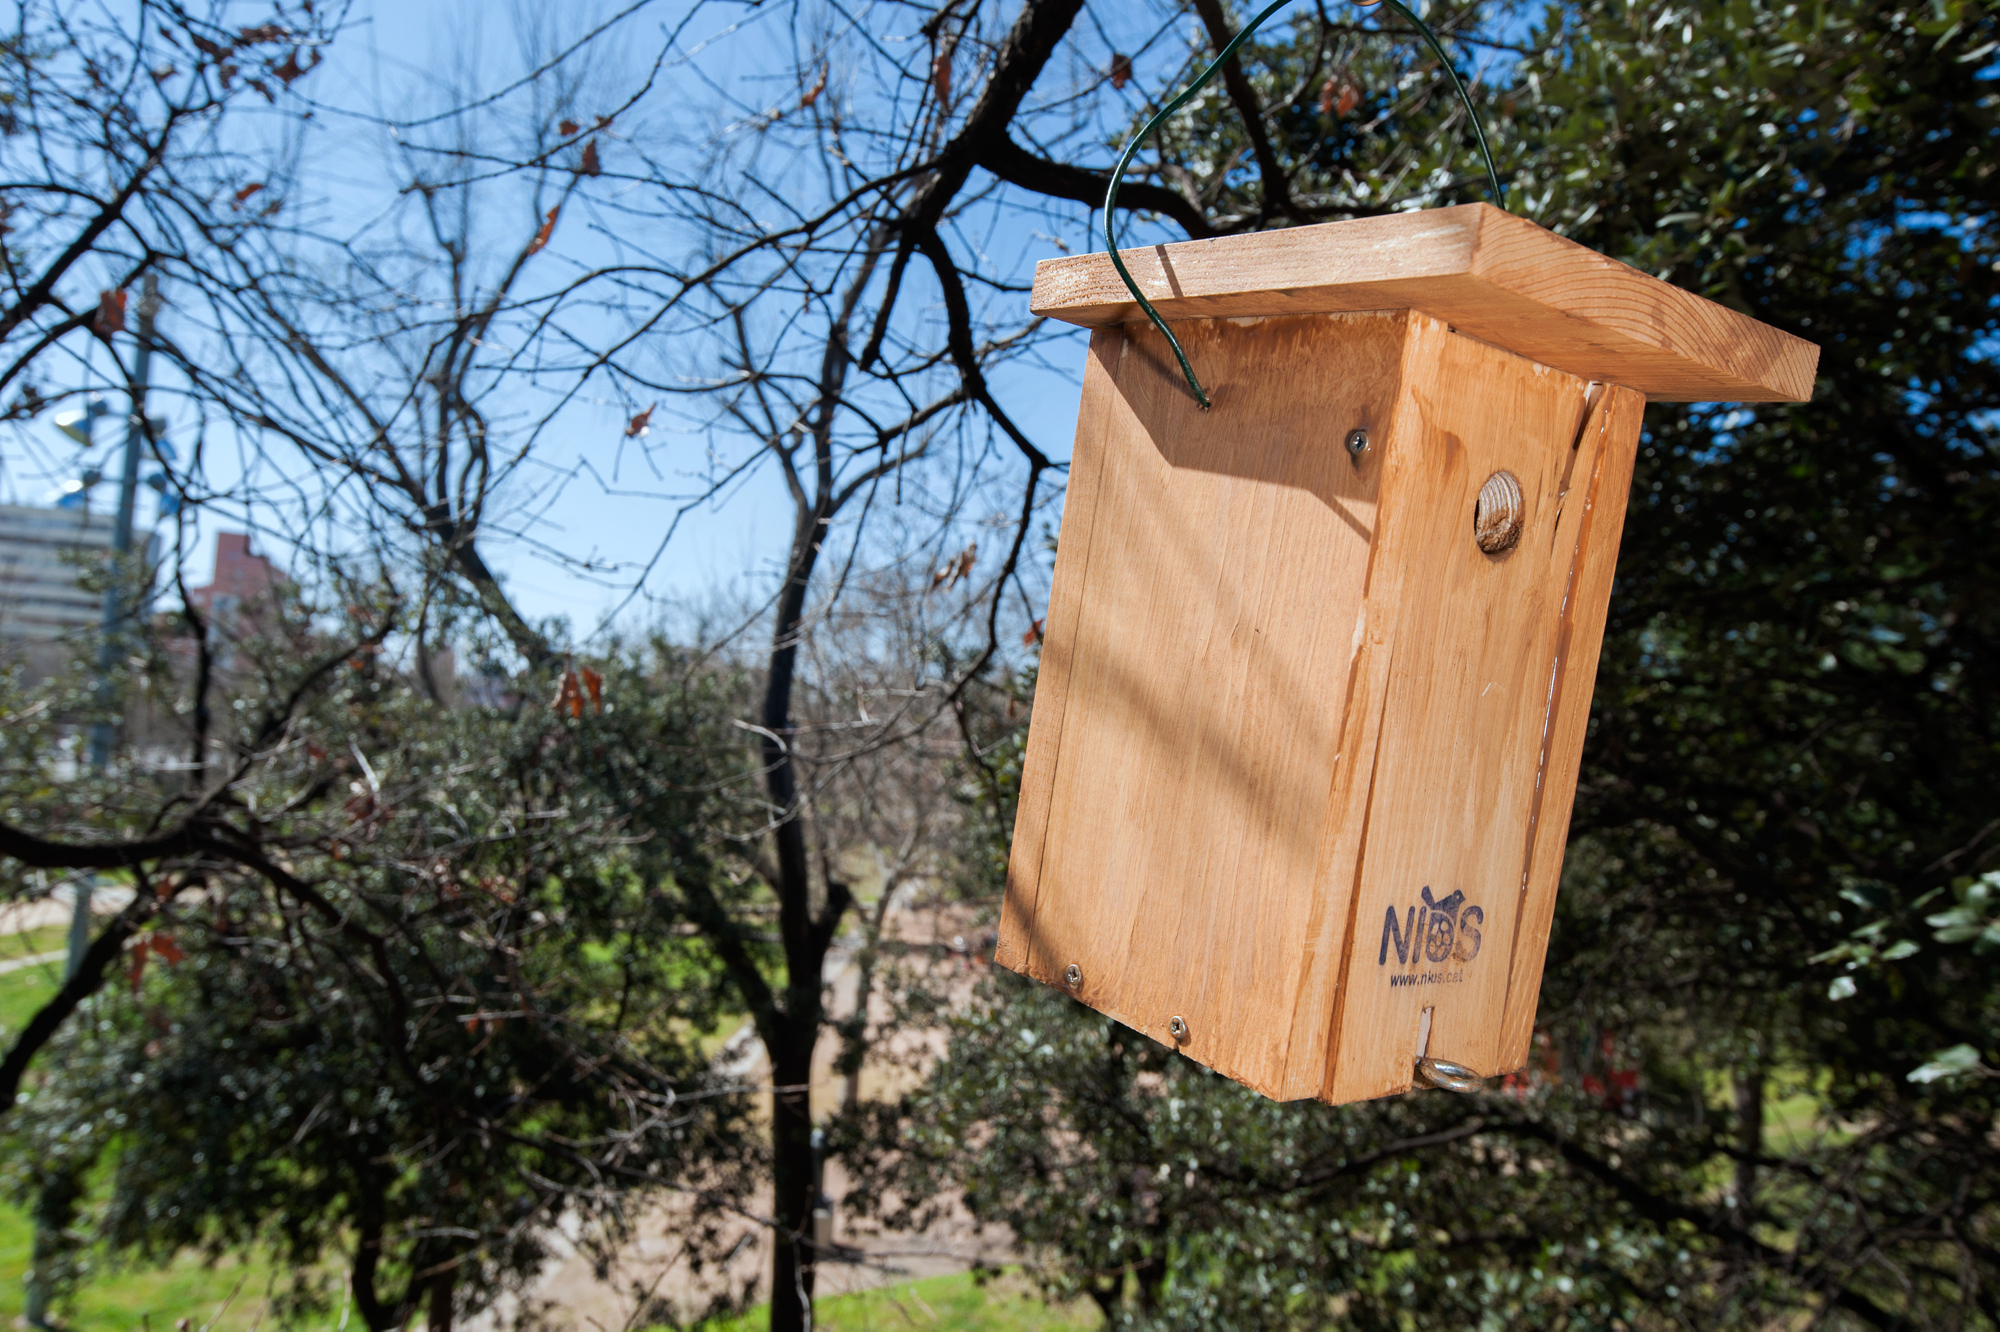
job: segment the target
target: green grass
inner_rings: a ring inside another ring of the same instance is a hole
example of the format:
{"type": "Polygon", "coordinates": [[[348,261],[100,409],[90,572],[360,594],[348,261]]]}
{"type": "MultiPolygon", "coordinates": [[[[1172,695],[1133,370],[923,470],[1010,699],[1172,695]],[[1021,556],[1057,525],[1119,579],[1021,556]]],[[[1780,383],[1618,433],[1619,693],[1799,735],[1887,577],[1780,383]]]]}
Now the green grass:
{"type": "MultiPolygon", "coordinates": [[[[36,1012],[51,999],[62,984],[63,964],[60,960],[29,965],[0,975],[0,1039],[10,1044],[36,1012]]],[[[0,961],[33,954],[29,952],[16,952],[4,945],[0,945],[0,961]]]]}
{"type": "MultiPolygon", "coordinates": [[[[65,1326],[80,1332],[171,1332],[180,1318],[215,1332],[243,1332],[272,1327],[267,1298],[274,1273],[265,1262],[228,1260],[213,1267],[185,1254],[162,1269],[106,1268],[89,1278],[70,1307],[57,1310],[65,1326]]],[[[1100,1327],[1101,1318],[1088,1300],[1063,1310],[1043,1304],[1019,1273],[990,1274],[983,1283],[968,1274],[931,1278],[818,1301],[814,1326],[829,1332],[915,1328],[967,1332],[1066,1332],[1100,1327]]],[[[23,1311],[33,1225],[24,1211],[0,1200],[0,1329],[11,1327],[23,1311]]],[[[61,983],[61,961],[0,973],[0,1042],[10,1041],[61,983]]],[[[67,930],[53,927],[16,935],[0,935],[0,962],[62,949],[67,930]]],[[[763,1332],[769,1311],[761,1308],[734,1319],[704,1325],[704,1332],[763,1332]]],[[[704,1045],[718,1045],[741,1024],[732,1016],[704,1035],[704,1045]]],[[[338,1313],[318,1325],[306,1325],[311,1332],[337,1327],[338,1313]]],[[[124,984],[122,972],[107,983],[124,984]]]]}
{"type": "MultiPolygon", "coordinates": [[[[940,1332],[1066,1332],[1100,1328],[1103,1322],[1095,1306],[1085,1299],[1063,1309],[1043,1304],[1027,1281],[1012,1271],[987,1275],[983,1282],[970,1273],[930,1278],[815,1301],[813,1324],[821,1332],[888,1332],[892,1329],[936,1329],[940,1332]]],[[[701,1324],[699,1332],[761,1332],[768,1324],[768,1307],[759,1307],[740,1316],[701,1324]]]]}
{"type": "MultiPolygon", "coordinates": [[[[229,1260],[211,1268],[194,1256],[184,1255],[162,1269],[112,1269],[101,1272],[83,1286],[72,1306],[57,1309],[62,1324],[79,1332],[171,1332],[178,1319],[187,1318],[193,1328],[211,1324],[211,1332],[247,1332],[259,1324],[270,1325],[266,1296],[273,1273],[266,1263],[229,1260]]],[[[32,1224],[23,1210],[0,1202],[0,1327],[11,1327],[24,1310],[25,1280],[32,1248],[32,1224]]],[[[328,1319],[322,1326],[333,1328],[338,1319],[328,1319]]],[[[14,978],[0,975],[0,985],[14,978]]]]}
{"type": "MultiPolygon", "coordinates": [[[[270,1326],[266,1297],[273,1273],[266,1263],[229,1260],[211,1268],[194,1256],[184,1255],[162,1269],[108,1269],[97,1274],[80,1290],[72,1307],[57,1310],[66,1326],[84,1332],[171,1332],[179,1318],[187,1318],[195,1329],[212,1323],[212,1332],[245,1332],[261,1323],[270,1326]]],[[[24,1308],[24,1281],[32,1250],[32,1223],[25,1212],[0,1200],[0,1328],[11,1327],[24,1308]]],[[[61,984],[63,963],[54,961],[0,973],[0,1042],[10,1042],[61,984]]],[[[68,936],[64,927],[51,927],[20,934],[0,936],[0,962],[60,950],[68,936]]],[[[121,973],[107,983],[124,983],[121,973]]]]}
{"type": "Polygon", "coordinates": [[[65,949],[67,945],[68,927],[61,925],[53,925],[18,933],[0,935],[0,962],[65,949]]]}

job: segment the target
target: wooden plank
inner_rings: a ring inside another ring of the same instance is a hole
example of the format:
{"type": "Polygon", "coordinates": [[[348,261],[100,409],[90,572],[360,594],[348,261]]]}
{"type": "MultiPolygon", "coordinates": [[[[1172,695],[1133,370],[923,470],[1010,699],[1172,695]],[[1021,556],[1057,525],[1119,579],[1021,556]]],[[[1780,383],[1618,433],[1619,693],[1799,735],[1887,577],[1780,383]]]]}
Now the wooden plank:
{"type": "Polygon", "coordinates": [[[1639,394],[1614,388],[1579,439],[1574,483],[1565,506],[1565,528],[1573,534],[1570,571],[1552,672],[1536,799],[1522,881],[1523,902],[1511,948],[1510,981],[1503,1020],[1499,1067],[1505,1072],[1523,1066],[1529,1055],[1538,998],[1623,523],[1645,405],[1639,394]]]}
{"type": "MultiPolygon", "coordinates": [[[[1272,1096],[1312,1096],[1323,1078],[1326,1003],[1341,954],[1344,901],[1327,908],[1318,860],[1345,720],[1344,704],[1375,523],[1376,466],[1355,466],[1343,444],[1351,428],[1386,426],[1398,389],[1407,316],[1375,314],[1205,323],[1188,329],[1190,348],[1226,373],[1213,413],[1194,408],[1162,339],[1149,329],[1128,332],[1112,368],[1111,410],[1080,422],[1074,458],[1099,472],[1089,564],[1074,622],[1050,621],[1048,647],[1069,663],[1061,732],[1031,730],[1029,763],[1057,745],[1039,868],[1025,972],[1057,985],[1071,963],[1082,969],[1080,997],[1094,1007],[1272,1096]],[[1294,1031],[1306,1030],[1315,1058],[1292,1060],[1294,1031]],[[1168,1031],[1172,1016],[1189,1023],[1184,1042],[1168,1031]]],[[[1059,565],[1074,556],[1066,525],[1059,565]]]]}
{"type": "Polygon", "coordinates": [[[1385,573],[1367,598],[1370,624],[1381,623],[1387,680],[1365,825],[1365,847],[1351,899],[1353,924],[1323,1097],[1337,1103],[1407,1090],[1428,1011],[1428,1053],[1489,1075],[1500,1071],[1501,1037],[1522,874],[1573,540],[1565,541],[1561,515],[1566,468],[1590,385],[1416,317],[1404,367],[1408,398],[1387,433],[1375,562],[1385,573]],[[1503,468],[1515,476],[1525,499],[1526,529],[1512,551],[1489,556],[1473,540],[1473,507],[1483,484],[1503,468]]]}
{"type": "MultiPolygon", "coordinates": [[[[1356,619],[1342,733],[1317,859],[1316,908],[1327,916],[1308,937],[1315,954],[1329,957],[1331,965],[1303,968],[1287,1075],[1291,1085],[1310,1086],[1310,1095],[1325,1095],[1354,953],[1354,896],[1367,853],[1372,791],[1394,655],[1398,606],[1408,571],[1397,559],[1383,555],[1398,548],[1384,526],[1387,517],[1378,500],[1376,532],[1356,619]]],[[[1417,418],[1416,386],[1425,379],[1421,366],[1438,353],[1448,332],[1444,325],[1427,317],[1409,317],[1398,391],[1385,420],[1371,423],[1371,444],[1365,467],[1380,486],[1396,422],[1417,418]]]]}
{"type": "MultiPolygon", "coordinates": [[[[1121,251],[1140,288],[1168,320],[1411,308],[1446,322],[1462,333],[1587,380],[1626,385],[1657,401],[1804,401],[1812,395],[1818,347],[1603,256],[1490,205],[1476,204],[1121,251]]],[[[1038,265],[1030,307],[1037,313],[1094,328],[1144,319],[1105,254],[1047,259],[1038,265]]],[[[1220,380],[1226,369],[1196,362],[1198,374],[1220,380]]]]}
{"type": "Polygon", "coordinates": [[[1102,472],[1103,451],[1093,445],[1103,435],[1116,395],[1113,367],[1124,350],[1125,336],[1114,328],[1092,333],[1079,409],[1078,448],[1073,452],[1058,541],[1063,557],[1057,561],[1043,624],[1043,644],[1031,714],[1028,748],[1024,758],[995,961],[1017,971],[1026,971],[1033,951],[1031,939],[1056,758],[1060,750],[1072,666],[1071,657],[1094,536],[1094,518],[1102,472]]]}

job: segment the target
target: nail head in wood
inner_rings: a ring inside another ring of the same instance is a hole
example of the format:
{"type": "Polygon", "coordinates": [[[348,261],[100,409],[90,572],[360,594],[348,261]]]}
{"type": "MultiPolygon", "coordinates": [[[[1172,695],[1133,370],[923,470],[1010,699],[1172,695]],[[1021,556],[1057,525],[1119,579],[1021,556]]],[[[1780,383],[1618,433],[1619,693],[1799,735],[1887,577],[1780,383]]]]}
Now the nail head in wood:
{"type": "Polygon", "coordinates": [[[1082,980],[1082,972],[1080,966],[1076,964],[1070,964],[1065,970],[1065,982],[1072,989],[1079,988],[1082,980]]]}
{"type": "Polygon", "coordinates": [[[1523,530],[1525,503],[1519,480],[1510,471],[1502,470],[1492,474],[1482,486],[1475,506],[1474,525],[1475,540],[1481,550],[1490,555],[1504,554],[1518,544],[1523,530]]]}

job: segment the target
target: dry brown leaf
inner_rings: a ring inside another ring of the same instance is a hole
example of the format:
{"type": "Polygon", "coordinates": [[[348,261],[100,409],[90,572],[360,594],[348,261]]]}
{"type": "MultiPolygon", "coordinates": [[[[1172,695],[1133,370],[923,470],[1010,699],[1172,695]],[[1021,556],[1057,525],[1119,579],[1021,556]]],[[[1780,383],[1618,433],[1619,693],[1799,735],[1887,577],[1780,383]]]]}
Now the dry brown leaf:
{"type": "Polygon", "coordinates": [[[951,56],[949,49],[938,53],[933,62],[932,79],[940,104],[949,104],[952,83],[951,56]]]}
{"type": "Polygon", "coordinates": [[[814,105],[826,87],[829,75],[829,65],[823,65],[816,82],[802,95],[799,105],[800,110],[808,109],[814,105]]]}
{"type": "Polygon", "coordinates": [[[600,175],[601,171],[596,139],[587,142],[583,151],[579,171],[581,175],[593,177],[600,175]]]}
{"type": "Polygon", "coordinates": [[[975,541],[969,545],[934,575],[933,588],[943,583],[947,592],[960,581],[969,577],[976,562],[977,545],[975,541]]]}
{"type": "Polygon", "coordinates": [[[531,242],[526,252],[529,257],[538,253],[545,247],[552,235],[560,210],[559,206],[548,211],[544,222],[531,242]]]}
{"type": "Polygon", "coordinates": [[[1022,642],[1024,646],[1032,646],[1042,641],[1044,620],[1038,619],[1031,622],[1030,627],[1022,634],[1022,642]]]}
{"type": "Polygon", "coordinates": [[[558,131],[561,136],[566,138],[571,137],[579,133],[581,127],[574,121],[565,119],[558,125],[558,131]]]}
{"type": "Polygon", "coordinates": [[[299,49],[294,47],[283,62],[271,67],[270,73],[288,87],[297,79],[317,65],[321,58],[317,50],[311,53],[309,61],[302,65],[299,59],[299,49]]]}
{"type": "Polygon", "coordinates": [[[1113,88],[1122,90],[1131,81],[1133,69],[1130,57],[1122,53],[1114,53],[1111,60],[1109,78],[1113,88]]]}
{"type": "Polygon", "coordinates": [[[233,196],[233,203],[235,208],[240,209],[245,202],[265,188],[264,183],[252,183],[235,192],[233,196]]]}
{"type": "Polygon", "coordinates": [[[94,329],[102,337],[124,330],[125,325],[124,315],[127,303],[127,292],[123,289],[105,291],[101,293],[99,307],[94,322],[94,329]]]}
{"type": "Polygon", "coordinates": [[[625,431],[626,437],[631,438],[641,437],[648,432],[650,418],[658,404],[655,402],[631,418],[625,431]]]}

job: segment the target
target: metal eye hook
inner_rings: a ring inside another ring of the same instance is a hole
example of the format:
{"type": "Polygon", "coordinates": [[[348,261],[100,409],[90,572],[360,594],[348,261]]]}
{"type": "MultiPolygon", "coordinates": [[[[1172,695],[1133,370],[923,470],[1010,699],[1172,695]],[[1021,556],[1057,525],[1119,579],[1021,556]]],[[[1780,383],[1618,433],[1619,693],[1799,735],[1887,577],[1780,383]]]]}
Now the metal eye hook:
{"type": "MultiPolygon", "coordinates": [[[[1184,91],[1171,100],[1141,128],[1123,151],[1112,174],[1104,204],[1104,236],[1111,261],[1131,295],[1172,348],[1187,383],[1202,410],[1209,410],[1212,404],[1196,376],[1178,339],[1137,285],[1118,252],[1114,229],[1115,205],[1123,177],[1139,146],[1168,118],[1193,98],[1261,25],[1291,0],[1275,0],[1257,14],[1184,91]]],[[[1401,0],[1355,0],[1363,8],[1381,2],[1408,20],[1420,33],[1447,72],[1472,122],[1495,205],[1506,208],[1506,196],[1477,110],[1462,79],[1433,30],[1401,0]]]]}
{"type": "Polygon", "coordinates": [[[1484,1079],[1469,1067],[1443,1060],[1425,1057],[1416,1060],[1417,1081],[1424,1085],[1461,1093],[1476,1093],[1483,1089],[1484,1079]]]}

